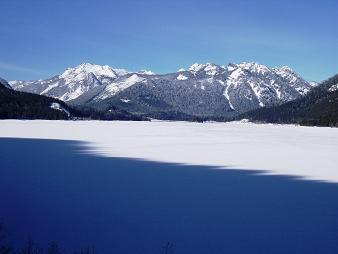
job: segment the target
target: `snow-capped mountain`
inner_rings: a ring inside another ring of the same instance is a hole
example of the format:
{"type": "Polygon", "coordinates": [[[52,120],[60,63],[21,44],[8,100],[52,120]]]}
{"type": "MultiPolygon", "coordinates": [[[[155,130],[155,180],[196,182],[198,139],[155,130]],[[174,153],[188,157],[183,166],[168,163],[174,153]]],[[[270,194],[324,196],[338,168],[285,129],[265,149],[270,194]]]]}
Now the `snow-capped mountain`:
{"type": "Polygon", "coordinates": [[[69,101],[75,99],[84,94],[91,91],[110,84],[118,77],[128,74],[127,70],[121,69],[113,69],[106,65],[102,66],[88,63],[85,63],[73,68],[69,68],[59,75],[46,80],[30,81],[11,81],[10,83],[13,88],[17,90],[55,97],[64,101],[69,101]]]}
{"type": "Polygon", "coordinates": [[[77,104],[86,104],[103,108],[113,105],[131,112],[148,115],[156,114],[160,112],[179,112],[183,114],[206,117],[225,117],[235,115],[264,106],[269,106],[293,100],[305,94],[311,89],[312,85],[303,79],[296,73],[288,67],[272,68],[256,63],[229,64],[225,66],[220,66],[212,63],[202,64],[195,63],[186,70],[182,69],[175,73],[157,75],[150,71],[129,72],[121,69],[114,69],[108,66],[102,66],[90,64],[82,64],[74,68],[67,69],[64,73],[47,80],[29,81],[15,81],[9,82],[14,89],[47,95],[77,104]]]}

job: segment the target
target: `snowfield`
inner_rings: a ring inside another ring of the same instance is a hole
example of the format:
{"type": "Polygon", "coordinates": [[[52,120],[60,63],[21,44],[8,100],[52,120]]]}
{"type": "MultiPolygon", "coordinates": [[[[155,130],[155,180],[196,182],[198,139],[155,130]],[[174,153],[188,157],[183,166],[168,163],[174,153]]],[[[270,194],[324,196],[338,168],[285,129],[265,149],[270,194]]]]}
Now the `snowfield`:
{"type": "Polygon", "coordinates": [[[156,161],[198,165],[205,165],[218,166],[222,169],[233,169],[260,170],[264,174],[291,175],[306,179],[334,182],[338,183],[338,128],[328,128],[304,127],[288,125],[276,125],[244,123],[235,122],[231,123],[199,123],[155,121],[151,122],[134,122],[74,121],[36,121],[2,120],[0,124],[0,137],[31,138],[86,141],[86,151],[102,156],[135,158],[156,161]]]}

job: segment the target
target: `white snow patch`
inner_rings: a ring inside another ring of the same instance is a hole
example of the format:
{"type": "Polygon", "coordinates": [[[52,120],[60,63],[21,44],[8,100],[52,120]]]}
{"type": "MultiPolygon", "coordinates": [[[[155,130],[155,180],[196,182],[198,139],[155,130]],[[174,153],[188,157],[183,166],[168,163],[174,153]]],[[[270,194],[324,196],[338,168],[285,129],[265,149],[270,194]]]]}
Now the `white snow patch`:
{"type": "Polygon", "coordinates": [[[235,66],[229,65],[226,67],[229,72],[231,72],[235,70],[237,68],[235,66]]]}
{"type": "Polygon", "coordinates": [[[50,107],[51,108],[55,110],[58,110],[64,112],[69,116],[70,116],[70,114],[68,110],[67,110],[58,103],[52,103],[50,107]]]}
{"type": "Polygon", "coordinates": [[[184,74],[180,74],[177,76],[177,80],[182,80],[180,81],[184,80],[187,80],[189,78],[183,75],[184,74]]]}
{"type": "Polygon", "coordinates": [[[259,106],[262,107],[266,106],[265,105],[262,101],[261,99],[262,93],[262,92],[264,89],[259,83],[248,81],[248,83],[252,89],[252,90],[254,93],[256,97],[259,102],[259,106]]]}
{"type": "Polygon", "coordinates": [[[234,110],[235,110],[235,109],[232,103],[231,103],[229,94],[228,90],[230,86],[230,85],[231,84],[227,85],[224,92],[224,96],[225,96],[228,102],[231,109],[234,110]]]}
{"type": "Polygon", "coordinates": [[[207,75],[212,76],[216,75],[217,73],[217,69],[218,69],[216,65],[209,63],[208,62],[204,68],[204,72],[205,71],[207,75]]]}
{"type": "Polygon", "coordinates": [[[219,68],[223,68],[214,64],[210,63],[202,64],[195,63],[189,67],[189,71],[195,74],[198,72],[204,70],[207,75],[212,76],[216,75],[219,68]]]}
{"type": "Polygon", "coordinates": [[[245,70],[259,74],[266,74],[267,72],[271,72],[271,70],[267,67],[258,63],[253,62],[247,63],[248,62],[243,62],[243,63],[236,65],[239,67],[245,70]]]}
{"type": "Polygon", "coordinates": [[[155,73],[149,70],[142,70],[136,73],[139,73],[137,74],[151,75],[155,75],[155,73]]]}
{"type": "Polygon", "coordinates": [[[295,89],[298,93],[302,95],[306,95],[310,90],[309,88],[301,87],[296,87],[295,89]]]}
{"type": "Polygon", "coordinates": [[[57,82],[54,84],[52,84],[48,86],[45,90],[40,93],[41,95],[45,94],[51,90],[59,85],[59,83],[57,82]]]}
{"type": "Polygon", "coordinates": [[[182,68],[177,71],[178,72],[185,72],[185,69],[182,68]]]}
{"type": "Polygon", "coordinates": [[[244,75],[243,69],[239,68],[235,70],[227,77],[226,83],[227,81],[227,85],[233,84],[236,88],[240,83],[240,80],[242,75],[244,75]]]}
{"type": "Polygon", "coordinates": [[[65,79],[66,83],[66,84],[71,82],[83,80],[89,73],[93,73],[96,76],[105,76],[113,78],[117,77],[117,72],[119,72],[119,74],[126,74],[126,71],[121,69],[116,69],[115,71],[110,67],[107,65],[102,66],[88,63],[85,63],[73,68],[69,68],[62,74],[58,77],[65,79]]]}
{"type": "Polygon", "coordinates": [[[125,103],[129,103],[131,101],[128,99],[120,99],[121,101],[125,103]]]}
{"type": "Polygon", "coordinates": [[[277,96],[278,97],[276,98],[281,99],[282,95],[281,91],[277,88],[275,89],[277,96]]]}
{"type": "Polygon", "coordinates": [[[228,102],[231,109],[234,110],[236,109],[234,107],[230,100],[229,91],[229,87],[231,86],[231,82],[227,82],[227,84],[225,84],[225,82],[221,80],[217,80],[218,82],[224,86],[225,86],[225,89],[223,94],[226,98],[228,102]]]}
{"type": "Polygon", "coordinates": [[[329,89],[328,91],[330,92],[334,92],[334,91],[338,90],[338,84],[334,84],[336,85],[332,85],[329,89]]]}
{"type": "Polygon", "coordinates": [[[88,91],[88,88],[82,86],[78,86],[74,91],[71,91],[64,94],[59,98],[60,100],[67,101],[75,99],[81,95],[85,92],[88,91]]]}
{"type": "Polygon", "coordinates": [[[315,87],[319,85],[320,84],[315,81],[312,81],[310,82],[309,83],[311,87],[315,87]]]}
{"type": "Polygon", "coordinates": [[[0,125],[0,137],[7,137],[49,139],[86,141],[88,152],[93,153],[99,156],[135,158],[155,161],[217,166],[224,170],[229,169],[259,170],[264,174],[289,175],[310,179],[334,182],[338,183],[338,158],[337,154],[338,148],[338,128],[299,127],[301,126],[242,123],[237,122],[229,123],[211,123],[165,122],[160,121],[150,122],[122,122],[116,121],[112,122],[98,121],[36,121],[3,120],[0,125]]]}
{"type": "Polygon", "coordinates": [[[206,66],[203,64],[194,63],[194,64],[189,67],[189,71],[193,72],[194,73],[195,73],[201,70],[206,66]]]}
{"type": "Polygon", "coordinates": [[[10,81],[8,82],[11,87],[16,90],[19,89],[20,89],[28,85],[29,85],[35,81],[30,81],[16,80],[12,80],[14,81],[10,81]]]}
{"type": "Polygon", "coordinates": [[[99,97],[99,99],[105,99],[114,95],[121,91],[122,91],[135,84],[140,82],[145,81],[145,78],[141,77],[136,74],[133,74],[133,75],[120,81],[114,82],[108,85],[107,86],[104,91],[99,97]]]}

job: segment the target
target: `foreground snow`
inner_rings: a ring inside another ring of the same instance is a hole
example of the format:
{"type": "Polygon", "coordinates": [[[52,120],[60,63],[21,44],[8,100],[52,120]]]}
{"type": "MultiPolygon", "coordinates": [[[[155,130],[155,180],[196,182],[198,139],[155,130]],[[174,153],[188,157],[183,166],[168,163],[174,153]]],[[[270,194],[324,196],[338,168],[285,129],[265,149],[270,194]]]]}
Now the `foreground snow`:
{"type": "Polygon", "coordinates": [[[0,122],[0,137],[38,138],[49,139],[76,140],[88,142],[88,151],[104,156],[137,158],[156,161],[218,166],[222,168],[260,170],[264,173],[299,176],[308,179],[338,182],[338,129],[273,125],[259,125],[247,123],[209,123],[167,122],[129,122],[67,121],[28,121],[6,120],[0,122]]]}

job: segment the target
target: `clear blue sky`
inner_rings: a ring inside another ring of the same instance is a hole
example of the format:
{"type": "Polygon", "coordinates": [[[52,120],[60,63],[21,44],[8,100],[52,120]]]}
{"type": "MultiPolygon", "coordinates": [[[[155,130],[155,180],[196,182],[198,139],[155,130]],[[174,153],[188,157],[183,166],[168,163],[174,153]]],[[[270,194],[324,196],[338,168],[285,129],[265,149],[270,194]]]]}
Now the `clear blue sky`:
{"type": "Polygon", "coordinates": [[[0,76],[10,80],[15,79],[33,79],[46,78],[62,72],[66,68],[85,62],[105,64],[130,70],[150,69],[158,73],[173,72],[180,68],[186,68],[195,62],[225,64],[229,62],[256,61],[271,67],[285,65],[292,67],[306,79],[320,81],[338,72],[338,0],[311,1],[299,0],[270,1],[266,0],[206,0],[202,1],[196,0],[133,0],[110,1],[64,0],[1,0],[0,5],[0,76]]]}

